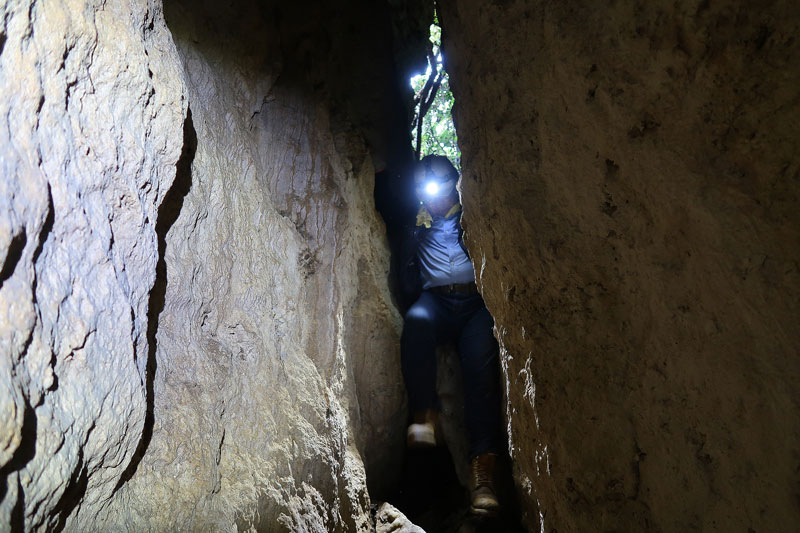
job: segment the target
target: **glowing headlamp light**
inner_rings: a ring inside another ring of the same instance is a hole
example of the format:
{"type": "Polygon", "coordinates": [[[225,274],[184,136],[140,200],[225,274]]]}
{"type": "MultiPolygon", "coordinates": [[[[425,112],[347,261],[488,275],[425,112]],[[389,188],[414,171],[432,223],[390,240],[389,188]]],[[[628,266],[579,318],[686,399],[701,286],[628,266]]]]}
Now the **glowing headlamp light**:
{"type": "Polygon", "coordinates": [[[434,181],[430,181],[425,185],[424,190],[427,195],[431,196],[435,196],[440,192],[440,187],[438,183],[434,181]]]}
{"type": "Polygon", "coordinates": [[[421,184],[417,190],[417,193],[421,199],[426,197],[430,199],[447,196],[452,190],[454,186],[454,180],[448,180],[443,182],[433,179],[421,184]]]}

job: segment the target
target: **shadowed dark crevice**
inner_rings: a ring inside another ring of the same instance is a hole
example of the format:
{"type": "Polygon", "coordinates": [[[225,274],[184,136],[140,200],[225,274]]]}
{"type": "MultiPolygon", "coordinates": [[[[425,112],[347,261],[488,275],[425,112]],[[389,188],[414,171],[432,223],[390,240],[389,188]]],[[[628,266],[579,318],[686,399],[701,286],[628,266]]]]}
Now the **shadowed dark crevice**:
{"type": "Polygon", "coordinates": [[[459,483],[452,457],[446,446],[422,450],[407,450],[404,459],[402,480],[400,490],[389,500],[414,523],[430,533],[522,533],[524,529],[520,522],[519,499],[513,484],[510,458],[499,456],[495,478],[495,490],[502,504],[500,513],[493,516],[476,516],[469,513],[469,491],[459,483]]]}
{"type": "Polygon", "coordinates": [[[439,530],[442,523],[453,518],[446,516],[453,510],[465,505],[465,494],[458,480],[451,455],[446,447],[438,447],[427,450],[407,450],[404,457],[403,474],[400,492],[392,501],[414,523],[427,531],[439,530]]]}
{"type": "MultiPolygon", "coordinates": [[[[27,243],[27,234],[24,228],[20,232],[12,238],[0,275],[0,289],[6,280],[12,276],[24,250],[27,243]]],[[[46,217],[41,230],[38,236],[38,242],[36,248],[33,253],[32,262],[35,265],[52,230],[54,223],[54,206],[51,191],[48,183],[48,208],[46,217]]],[[[32,290],[34,302],[36,302],[36,290],[38,279],[35,275],[32,284],[32,290]]],[[[23,354],[27,352],[27,348],[32,340],[33,336],[33,331],[29,336],[22,351],[23,354]]]]}
{"type": "Polygon", "coordinates": [[[10,531],[13,533],[20,533],[25,531],[25,515],[24,511],[25,505],[25,499],[24,492],[21,481],[17,477],[18,495],[17,500],[11,512],[10,521],[10,531]]]}
{"type": "Polygon", "coordinates": [[[146,369],[146,413],[142,436],[130,463],[122,475],[113,492],[115,492],[131,479],[135,473],[141,460],[151,441],[154,424],[154,380],[157,366],[156,351],[156,338],[159,317],[164,308],[167,285],[167,266],[165,260],[166,236],[180,214],[185,198],[192,186],[191,168],[197,146],[197,136],[193,125],[191,109],[188,109],[183,129],[184,136],[182,152],[177,164],[175,179],[158,210],[158,217],[155,228],[158,241],[158,260],[156,268],[156,278],[150,293],[148,312],[148,326],[147,330],[148,346],[148,355],[146,369]]]}
{"type": "Polygon", "coordinates": [[[3,284],[12,276],[19,261],[22,255],[24,248],[27,243],[27,233],[23,227],[20,232],[13,237],[9,245],[7,254],[2,267],[0,270],[0,288],[2,288],[3,284]]]}
{"type": "MultiPolygon", "coordinates": [[[[8,478],[11,474],[24,468],[26,464],[32,460],[35,455],[35,448],[37,429],[37,417],[34,409],[25,398],[25,406],[21,431],[21,439],[20,444],[9,461],[0,468],[0,501],[5,499],[8,488],[8,478]]],[[[19,489],[17,505],[24,500],[24,494],[20,485],[19,489]]]]}
{"type": "MultiPolygon", "coordinates": [[[[37,247],[34,251],[32,261],[35,265],[50,234],[54,224],[54,214],[55,210],[50,186],[48,182],[47,186],[48,198],[48,211],[43,225],[39,235],[37,247]]],[[[34,280],[34,290],[36,285],[34,280]]]]}
{"type": "MultiPolygon", "coordinates": [[[[9,475],[20,470],[35,457],[37,429],[38,422],[34,407],[24,398],[24,410],[20,444],[9,461],[0,468],[0,501],[4,500],[8,491],[9,475]]],[[[12,276],[27,243],[27,234],[23,227],[21,232],[13,237],[0,273],[0,288],[6,280],[12,276]]],[[[54,225],[54,209],[51,191],[48,183],[48,211],[43,225],[38,237],[38,242],[32,257],[32,262],[34,266],[54,225]]],[[[18,488],[17,501],[12,509],[10,527],[11,531],[25,531],[24,508],[25,495],[21,482],[17,478],[18,488]]],[[[33,329],[26,340],[22,349],[22,354],[26,354],[33,338],[33,329]]],[[[36,290],[37,280],[34,276],[32,287],[34,303],[36,300],[36,290]]]]}
{"type": "Polygon", "coordinates": [[[64,529],[67,519],[84,497],[88,486],[88,469],[83,459],[82,451],[79,451],[78,463],[74,469],[64,493],[58,503],[53,510],[52,515],[57,517],[57,521],[51,531],[59,533],[64,529]]]}

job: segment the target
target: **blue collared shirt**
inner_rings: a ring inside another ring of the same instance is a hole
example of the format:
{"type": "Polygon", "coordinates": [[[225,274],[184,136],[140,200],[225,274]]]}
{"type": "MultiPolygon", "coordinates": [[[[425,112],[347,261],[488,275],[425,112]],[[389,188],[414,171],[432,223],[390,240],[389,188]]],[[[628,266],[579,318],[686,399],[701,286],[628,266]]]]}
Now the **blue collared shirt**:
{"type": "Polygon", "coordinates": [[[447,218],[443,217],[433,217],[430,229],[423,232],[419,243],[418,254],[421,275],[423,283],[423,289],[456,283],[468,283],[474,281],[474,272],[472,264],[459,243],[459,225],[460,211],[447,218]]]}

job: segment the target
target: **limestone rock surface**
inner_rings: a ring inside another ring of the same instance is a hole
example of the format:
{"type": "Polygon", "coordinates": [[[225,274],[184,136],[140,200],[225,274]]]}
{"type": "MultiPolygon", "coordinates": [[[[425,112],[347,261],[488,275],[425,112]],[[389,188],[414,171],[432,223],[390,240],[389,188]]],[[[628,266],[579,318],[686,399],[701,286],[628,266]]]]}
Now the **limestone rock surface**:
{"type": "Polygon", "coordinates": [[[400,511],[389,503],[384,502],[377,508],[375,516],[375,533],[426,533],[420,527],[415,525],[400,511]]]}
{"type": "MultiPolygon", "coordinates": [[[[166,16],[183,64],[196,145],[179,214],[166,237],[164,304],[158,322],[152,439],[136,472],[98,524],[112,529],[149,530],[366,531],[372,527],[366,479],[372,467],[381,467],[389,478],[401,456],[405,401],[397,351],[400,318],[392,305],[387,286],[388,258],[383,226],[371,204],[374,172],[368,150],[351,126],[332,122],[327,100],[311,88],[291,39],[294,31],[256,1],[223,6],[216,2],[167,2],[166,16]]],[[[304,54],[317,54],[311,14],[304,54]]]]}
{"type": "Polygon", "coordinates": [[[796,322],[800,312],[800,170],[799,155],[800,17],[795,2],[464,2],[441,0],[444,50],[455,100],[455,119],[463,154],[464,227],[481,289],[495,320],[509,400],[507,413],[510,446],[530,531],[792,531],[800,521],[800,394],[800,339],[796,322]]]}
{"type": "MultiPolygon", "coordinates": [[[[124,1],[108,2],[6,2],[0,9],[0,166],[0,255],[0,339],[0,523],[27,530],[108,531],[371,531],[370,490],[378,494],[392,487],[402,455],[405,397],[397,354],[400,320],[387,288],[388,256],[384,228],[373,206],[374,161],[386,161],[390,121],[378,121],[387,102],[395,93],[376,91],[369,105],[342,98],[364,88],[368,62],[349,64],[350,57],[392,54],[385,4],[366,4],[345,9],[315,1],[303,6],[246,0],[234,2],[124,1]],[[380,44],[364,51],[361,40],[344,30],[356,16],[375,22],[380,44]],[[384,123],[367,132],[368,121],[384,123]]],[[[384,69],[383,84],[391,82],[391,69],[384,69]]]]}
{"type": "Polygon", "coordinates": [[[160,1],[120,1],[107,3],[22,1],[4,2],[0,8],[0,262],[0,523],[1,529],[58,530],[78,505],[95,508],[110,497],[140,442],[146,414],[147,310],[158,255],[155,227],[158,207],[170,188],[181,149],[181,130],[186,106],[179,57],[163,21],[160,1]]]}

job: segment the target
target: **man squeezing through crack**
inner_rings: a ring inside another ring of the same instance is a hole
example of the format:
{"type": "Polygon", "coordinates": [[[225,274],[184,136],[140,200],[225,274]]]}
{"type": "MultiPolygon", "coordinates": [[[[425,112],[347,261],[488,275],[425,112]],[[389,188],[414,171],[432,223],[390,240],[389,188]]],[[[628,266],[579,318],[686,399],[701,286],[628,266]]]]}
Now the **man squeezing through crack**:
{"type": "Polygon", "coordinates": [[[458,172],[446,156],[428,155],[418,163],[414,175],[416,192],[420,205],[415,227],[408,237],[404,247],[402,274],[406,291],[420,295],[406,313],[401,341],[402,366],[412,419],[407,434],[408,448],[434,447],[441,443],[438,415],[440,403],[436,393],[436,344],[456,341],[463,376],[466,426],[468,431],[472,478],[471,491],[471,512],[481,515],[492,515],[500,509],[493,482],[496,458],[502,447],[498,345],[492,333],[493,320],[476,288],[473,267],[464,244],[460,219],[461,207],[456,186],[459,176],[458,172]]]}

